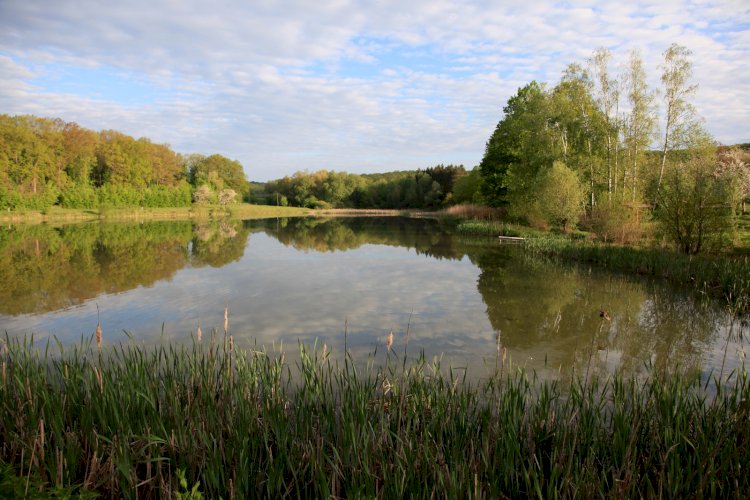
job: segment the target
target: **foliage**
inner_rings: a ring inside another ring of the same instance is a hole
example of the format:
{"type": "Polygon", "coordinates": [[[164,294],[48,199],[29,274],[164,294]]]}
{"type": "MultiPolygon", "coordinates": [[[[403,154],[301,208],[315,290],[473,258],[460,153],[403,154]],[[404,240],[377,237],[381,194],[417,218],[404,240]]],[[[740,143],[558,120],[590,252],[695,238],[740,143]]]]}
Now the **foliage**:
{"type": "Polygon", "coordinates": [[[236,200],[237,194],[233,189],[223,189],[218,196],[218,200],[221,205],[226,205],[236,200]]]}
{"type": "Polygon", "coordinates": [[[316,172],[298,172],[293,175],[267,183],[264,189],[267,198],[275,205],[277,197],[280,205],[285,199],[289,205],[312,208],[325,208],[334,207],[398,209],[415,208],[436,209],[451,203],[454,186],[465,174],[464,166],[438,165],[424,170],[358,175],[321,170],[316,172]]]}
{"type": "Polygon", "coordinates": [[[69,184],[62,192],[60,196],[60,206],[67,208],[85,208],[92,209],[98,207],[100,203],[98,190],[88,183],[81,184],[69,184]]]}
{"type": "Polygon", "coordinates": [[[192,197],[193,202],[197,204],[206,204],[215,202],[216,196],[210,186],[206,184],[202,184],[193,192],[192,197]]]}
{"type": "Polygon", "coordinates": [[[561,162],[555,161],[551,169],[543,173],[534,192],[539,212],[546,222],[562,229],[567,230],[576,224],[580,215],[584,211],[585,201],[585,189],[582,185],[576,173],[561,162]]]}
{"type": "Polygon", "coordinates": [[[243,166],[220,155],[207,156],[195,155],[183,157],[173,151],[168,145],[156,144],[145,138],[137,139],[117,131],[107,130],[98,133],[58,119],[0,115],[0,210],[45,210],[56,204],[66,208],[125,207],[178,207],[190,205],[192,186],[209,183],[216,189],[232,189],[240,195],[248,191],[243,166]],[[193,185],[187,182],[188,172],[193,185]]]}
{"type": "Polygon", "coordinates": [[[718,250],[730,244],[734,223],[735,208],[738,197],[731,175],[719,173],[715,170],[715,160],[713,155],[699,154],[684,162],[668,163],[658,195],[658,206],[654,213],[655,218],[672,244],[681,251],[687,254],[696,254],[704,250],[718,250]]]}
{"type": "Polygon", "coordinates": [[[479,168],[474,168],[465,175],[459,177],[455,180],[452,199],[453,202],[459,204],[482,204],[483,200],[480,190],[482,180],[479,168]]]}
{"type": "Polygon", "coordinates": [[[638,208],[624,204],[620,199],[602,201],[594,208],[586,219],[584,226],[595,234],[603,242],[614,242],[622,244],[630,244],[637,243],[642,237],[645,230],[642,223],[638,219],[638,208]]]}
{"type": "Polygon", "coordinates": [[[229,159],[218,154],[216,154],[206,157],[199,155],[193,155],[190,160],[188,176],[190,181],[194,186],[204,185],[209,185],[213,190],[218,191],[225,189],[231,189],[242,195],[248,192],[249,187],[247,181],[242,165],[237,161],[229,159]]]}

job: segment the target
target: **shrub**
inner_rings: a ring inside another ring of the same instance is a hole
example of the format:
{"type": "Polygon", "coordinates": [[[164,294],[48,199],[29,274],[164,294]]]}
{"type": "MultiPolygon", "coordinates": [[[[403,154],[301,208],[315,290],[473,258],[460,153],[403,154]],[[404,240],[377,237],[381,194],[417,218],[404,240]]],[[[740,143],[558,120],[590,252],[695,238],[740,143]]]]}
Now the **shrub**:
{"type": "Polygon", "coordinates": [[[730,243],[734,225],[734,209],[737,197],[731,177],[716,172],[713,158],[709,155],[699,155],[686,161],[669,165],[657,195],[657,207],[654,214],[655,218],[668,240],[680,251],[687,254],[696,254],[706,250],[717,250],[730,243]]]}
{"type": "Polygon", "coordinates": [[[605,242],[614,242],[622,244],[631,244],[640,241],[643,236],[644,228],[638,219],[636,212],[638,208],[626,206],[620,200],[602,201],[592,209],[591,213],[584,221],[585,228],[596,234],[597,238],[605,242]]]}
{"type": "Polygon", "coordinates": [[[63,190],[60,196],[60,205],[65,208],[84,208],[91,209],[96,208],[99,204],[98,192],[94,187],[89,184],[74,184],[63,190]]]}
{"type": "Polygon", "coordinates": [[[203,184],[194,191],[192,195],[193,202],[197,204],[207,204],[212,203],[215,199],[215,195],[209,186],[205,184],[203,184]]]}

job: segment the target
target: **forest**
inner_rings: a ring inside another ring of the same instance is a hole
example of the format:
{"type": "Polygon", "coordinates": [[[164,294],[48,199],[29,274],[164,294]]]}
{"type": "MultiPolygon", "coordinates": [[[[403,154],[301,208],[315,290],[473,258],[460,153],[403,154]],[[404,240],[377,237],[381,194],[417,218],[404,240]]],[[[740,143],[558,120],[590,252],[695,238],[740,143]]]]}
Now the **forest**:
{"type": "Polygon", "coordinates": [[[66,208],[92,208],[130,206],[153,207],[178,207],[198,203],[227,203],[244,196],[249,191],[244,169],[240,163],[218,154],[207,156],[197,154],[181,155],[165,144],[157,144],[146,138],[137,139],[112,129],[96,132],[58,118],[0,115],[0,210],[44,210],[54,205],[66,208]]]}

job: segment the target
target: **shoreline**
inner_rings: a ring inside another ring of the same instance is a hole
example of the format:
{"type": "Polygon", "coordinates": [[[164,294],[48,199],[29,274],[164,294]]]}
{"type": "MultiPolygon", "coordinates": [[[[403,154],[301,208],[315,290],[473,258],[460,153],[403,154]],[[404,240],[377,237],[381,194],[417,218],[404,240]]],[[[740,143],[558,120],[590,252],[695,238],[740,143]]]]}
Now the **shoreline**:
{"type": "Polygon", "coordinates": [[[225,207],[216,205],[193,207],[146,208],[134,207],[105,209],[101,210],[91,209],[72,209],[54,208],[42,211],[0,212],[0,224],[36,224],[54,222],[63,222],[118,221],[209,219],[227,217],[243,219],[257,219],[279,217],[295,217],[311,215],[311,210],[303,208],[244,204],[225,207]]]}

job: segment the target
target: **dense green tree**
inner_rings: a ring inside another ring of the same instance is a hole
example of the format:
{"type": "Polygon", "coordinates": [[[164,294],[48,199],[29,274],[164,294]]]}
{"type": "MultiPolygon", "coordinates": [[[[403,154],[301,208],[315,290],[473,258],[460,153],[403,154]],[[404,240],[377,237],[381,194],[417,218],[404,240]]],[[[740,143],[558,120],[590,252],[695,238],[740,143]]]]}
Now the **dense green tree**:
{"type": "Polygon", "coordinates": [[[480,191],[481,177],[479,167],[473,169],[465,175],[460,177],[456,180],[454,185],[452,201],[459,204],[482,204],[482,199],[480,191]]]}
{"type": "Polygon", "coordinates": [[[102,186],[107,183],[118,186],[128,186],[138,189],[144,188],[154,180],[149,156],[148,145],[145,141],[139,141],[129,136],[113,130],[101,131],[99,146],[97,152],[97,164],[93,175],[95,185],[102,186]]]}
{"type": "Polygon", "coordinates": [[[536,190],[537,198],[540,213],[547,223],[567,231],[577,223],[580,216],[584,210],[586,193],[577,173],[559,161],[555,161],[550,169],[543,173],[536,190]]]}
{"type": "Polygon", "coordinates": [[[219,154],[215,154],[207,157],[196,157],[194,162],[190,165],[189,176],[190,183],[196,186],[207,184],[211,186],[213,190],[232,189],[243,196],[248,190],[248,185],[245,173],[242,166],[238,161],[229,159],[219,154]]]}
{"type": "Polygon", "coordinates": [[[95,132],[85,129],[74,123],[66,123],[62,130],[63,144],[63,154],[66,173],[71,181],[77,184],[89,184],[91,180],[91,175],[97,165],[97,158],[96,154],[99,137],[95,132]]]}
{"type": "Polygon", "coordinates": [[[715,153],[709,149],[691,153],[690,158],[682,161],[667,163],[658,196],[658,204],[654,215],[668,239],[681,251],[687,254],[696,254],[706,250],[718,250],[730,242],[734,224],[735,205],[739,200],[737,186],[730,171],[717,172],[715,153]]]}
{"type": "Polygon", "coordinates": [[[548,120],[549,96],[542,85],[532,81],[511,97],[503,109],[504,117],[499,123],[487,143],[484,156],[479,166],[482,178],[482,194],[486,202],[493,207],[508,203],[508,195],[514,192],[524,192],[528,182],[535,177],[541,167],[551,164],[554,157],[553,152],[554,135],[548,120]]]}

